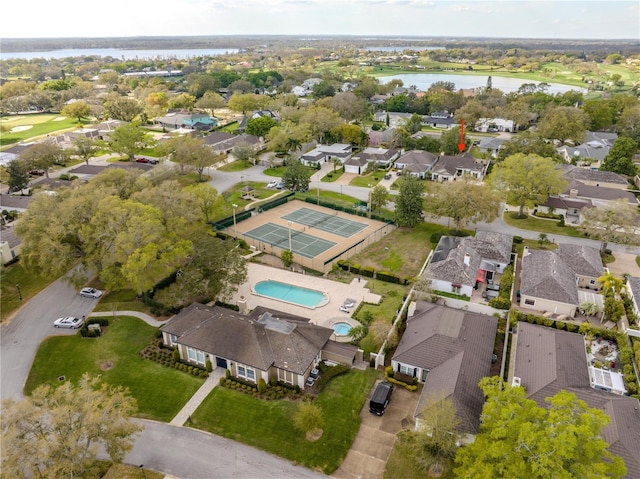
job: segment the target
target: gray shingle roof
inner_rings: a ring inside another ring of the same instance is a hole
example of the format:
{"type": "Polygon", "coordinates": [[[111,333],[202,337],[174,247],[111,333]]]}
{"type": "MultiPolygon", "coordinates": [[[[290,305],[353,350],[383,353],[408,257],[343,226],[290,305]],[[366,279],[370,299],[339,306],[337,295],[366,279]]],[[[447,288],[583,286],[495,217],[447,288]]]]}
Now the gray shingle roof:
{"type": "Polygon", "coordinates": [[[9,195],[4,194],[0,194],[0,208],[9,210],[14,209],[26,209],[33,198],[33,196],[9,195]]]}
{"type": "Polygon", "coordinates": [[[545,399],[554,395],[563,390],[573,393],[591,407],[601,409],[610,417],[611,421],[603,430],[602,436],[611,445],[610,449],[612,453],[622,457],[627,467],[627,478],[640,478],[640,404],[637,399],[596,390],[590,387],[585,343],[582,335],[521,322],[518,324],[515,349],[510,355],[515,364],[514,376],[519,377],[528,397],[534,400],[541,406],[547,406],[545,399]]]}
{"type": "Polygon", "coordinates": [[[437,160],[437,156],[427,151],[419,150],[412,150],[399,157],[395,164],[401,164],[412,171],[420,172],[427,170],[435,164],[437,160]]]}
{"type": "Polygon", "coordinates": [[[572,165],[563,165],[562,167],[564,171],[566,180],[575,180],[592,181],[604,183],[609,183],[627,186],[629,182],[622,176],[616,173],[608,171],[592,170],[593,169],[579,167],[572,165]]]}
{"type": "MultiPolygon", "coordinates": [[[[333,333],[331,329],[318,326],[297,320],[292,321],[272,315],[267,321],[264,313],[259,320],[217,306],[211,307],[194,302],[161,327],[162,331],[178,336],[178,343],[266,371],[273,366],[291,371],[297,374],[304,374],[333,333]]],[[[287,316],[276,311],[280,317],[287,316]]]]}
{"type": "Polygon", "coordinates": [[[634,194],[628,191],[617,188],[612,188],[604,186],[600,186],[588,185],[576,180],[570,180],[564,194],[567,195],[572,195],[572,190],[576,190],[578,197],[597,199],[609,201],[619,199],[625,199],[632,204],[637,204],[638,201],[634,194]]]}
{"type": "Polygon", "coordinates": [[[604,266],[599,252],[597,249],[581,245],[565,243],[561,243],[557,251],[558,256],[577,274],[582,276],[597,277],[601,276],[604,270],[604,266]]]}
{"type": "Polygon", "coordinates": [[[491,316],[460,310],[456,310],[430,303],[419,301],[414,316],[408,319],[407,327],[392,359],[405,364],[430,370],[417,409],[419,413],[430,397],[450,397],[457,408],[457,415],[461,422],[461,432],[477,433],[479,428],[479,420],[484,398],[477,384],[481,378],[490,375],[491,358],[497,325],[497,319],[491,316]]]}
{"type": "Polygon", "coordinates": [[[542,298],[569,304],[577,305],[579,301],[578,296],[575,273],[555,252],[551,251],[532,250],[522,258],[521,288],[521,294],[538,298],[542,298]]]}
{"type": "Polygon", "coordinates": [[[627,282],[628,288],[630,288],[633,296],[638,306],[640,306],[640,278],[630,276],[630,277],[627,278],[627,282]]]}
{"type": "Polygon", "coordinates": [[[433,169],[433,172],[442,175],[442,174],[455,175],[458,169],[481,172],[484,171],[485,165],[479,162],[471,156],[466,154],[459,156],[451,156],[443,155],[439,157],[437,162],[433,169]]]}
{"type": "Polygon", "coordinates": [[[579,209],[586,208],[594,206],[591,200],[583,199],[575,199],[564,197],[553,196],[549,196],[546,202],[541,205],[558,209],[565,209],[574,208],[579,209]]]}

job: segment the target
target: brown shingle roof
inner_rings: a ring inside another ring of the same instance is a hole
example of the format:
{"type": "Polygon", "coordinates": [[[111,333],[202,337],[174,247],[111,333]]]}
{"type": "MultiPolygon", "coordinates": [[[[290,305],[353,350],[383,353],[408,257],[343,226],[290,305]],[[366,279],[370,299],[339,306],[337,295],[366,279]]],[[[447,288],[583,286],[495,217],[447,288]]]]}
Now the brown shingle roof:
{"type": "Polygon", "coordinates": [[[554,251],[531,250],[522,257],[521,294],[524,295],[577,305],[579,301],[578,296],[575,273],[554,251]]]}
{"type": "Polygon", "coordinates": [[[489,375],[497,322],[496,317],[460,310],[456,310],[435,304],[418,301],[415,315],[407,320],[407,327],[392,359],[404,364],[429,370],[427,378],[418,406],[419,413],[430,397],[450,397],[457,408],[457,415],[461,422],[461,431],[475,433],[479,431],[479,420],[484,398],[478,384],[481,378],[489,375]]]}

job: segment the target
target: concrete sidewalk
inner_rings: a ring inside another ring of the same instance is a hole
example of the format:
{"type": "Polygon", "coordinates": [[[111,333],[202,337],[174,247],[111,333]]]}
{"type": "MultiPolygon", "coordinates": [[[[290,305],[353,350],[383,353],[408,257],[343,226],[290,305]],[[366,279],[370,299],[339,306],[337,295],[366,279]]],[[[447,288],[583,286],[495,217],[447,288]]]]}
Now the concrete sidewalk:
{"type": "Polygon", "coordinates": [[[204,383],[185,405],[170,422],[171,425],[179,426],[183,426],[188,419],[212,390],[219,384],[220,378],[224,376],[226,370],[222,368],[217,368],[213,371],[212,371],[207,379],[204,383]]]}
{"type": "Polygon", "coordinates": [[[161,321],[157,320],[151,316],[141,312],[135,311],[128,311],[124,310],[122,311],[112,311],[92,312],[89,317],[124,316],[131,316],[135,317],[144,321],[148,324],[152,326],[158,327],[166,323],[166,321],[161,321]]]}

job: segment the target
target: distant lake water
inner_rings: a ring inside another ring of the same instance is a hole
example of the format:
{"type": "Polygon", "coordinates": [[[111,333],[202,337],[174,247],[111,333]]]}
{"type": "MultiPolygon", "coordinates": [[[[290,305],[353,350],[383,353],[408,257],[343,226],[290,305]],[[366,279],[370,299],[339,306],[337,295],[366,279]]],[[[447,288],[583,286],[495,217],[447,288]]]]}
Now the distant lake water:
{"type": "Polygon", "coordinates": [[[237,53],[239,49],[216,49],[212,48],[196,49],[130,49],[108,48],[88,48],[86,49],[64,49],[48,51],[16,52],[0,52],[0,59],[4,60],[11,59],[25,59],[30,60],[35,58],[56,59],[71,57],[88,56],[100,56],[105,57],[110,56],[114,58],[127,60],[165,58],[186,58],[200,56],[215,56],[230,53],[237,53]]]}
{"type": "MultiPolygon", "coordinates": [[[[415,85],[418,89],[426,91],[434,83],[440,81],[454,82],[456,89],[469,89],[486,86],[488,76],[478,75],[434,74],[435,73],[414,73],[410,74],[400,74],[391,76],[377,77],[383,85],[395,79],[401,80],[405,87],[415,85]]],[[[506,93],[519,91],[518,90],[523,83],[533,83],[538,84],[541,82],[519,78],[512,78],[492,76],[492,87],[501,90],[506,93]]],[[[551,94],[560,93],[564,93],[568,91],[575,90],[587,93],[587,89],[568,85],[553,83],[548,83],[549,85],[547,92],[551,94]]]]}

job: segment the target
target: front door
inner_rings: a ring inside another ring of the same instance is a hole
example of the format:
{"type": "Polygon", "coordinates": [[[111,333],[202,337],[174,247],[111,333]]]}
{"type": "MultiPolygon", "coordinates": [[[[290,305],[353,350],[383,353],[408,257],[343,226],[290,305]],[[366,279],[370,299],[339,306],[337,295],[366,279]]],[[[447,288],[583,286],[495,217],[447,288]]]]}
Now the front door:
{"type": "Polygon", "coordinates": [[[227,369],[227,360],[223,358],[219,357],[216,357],[216,366],[225,369],[227,369]]]}

